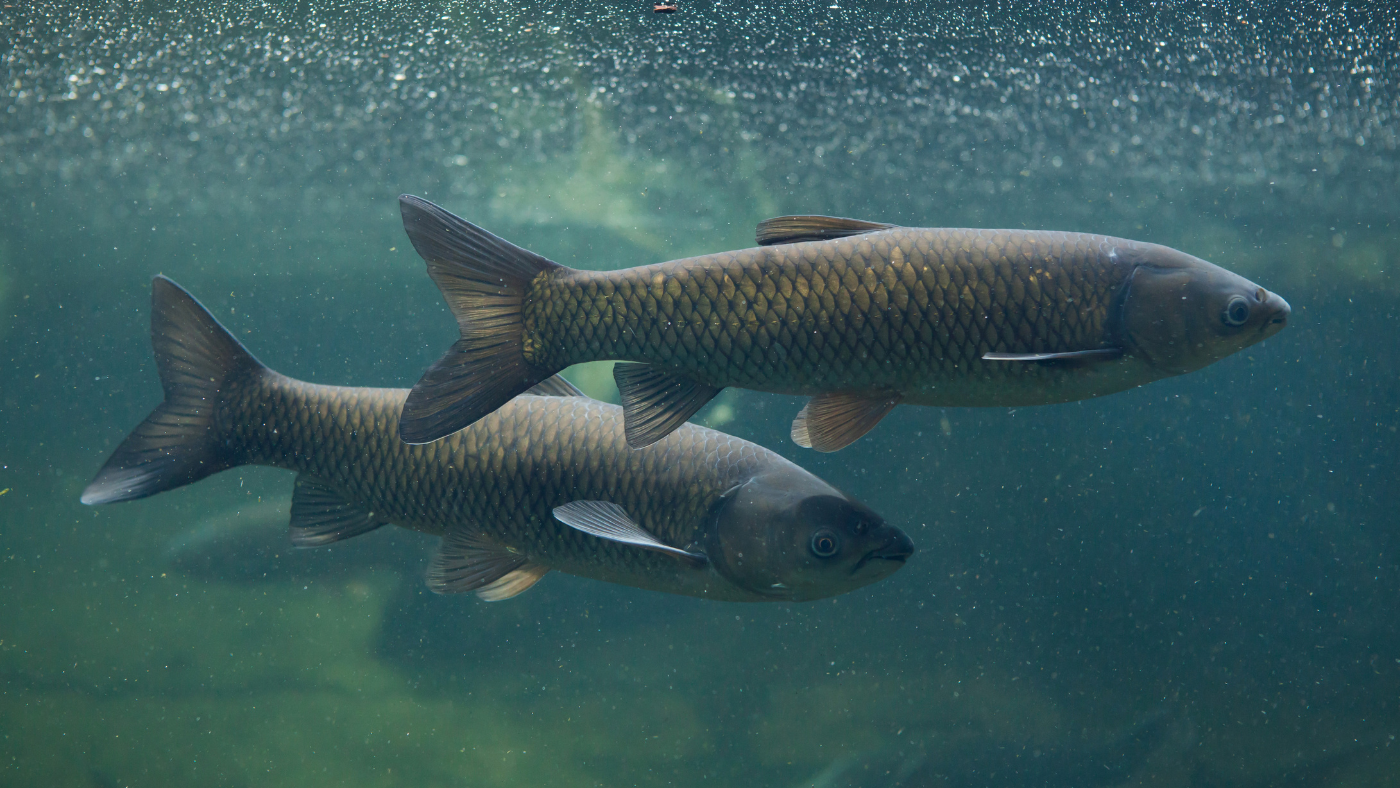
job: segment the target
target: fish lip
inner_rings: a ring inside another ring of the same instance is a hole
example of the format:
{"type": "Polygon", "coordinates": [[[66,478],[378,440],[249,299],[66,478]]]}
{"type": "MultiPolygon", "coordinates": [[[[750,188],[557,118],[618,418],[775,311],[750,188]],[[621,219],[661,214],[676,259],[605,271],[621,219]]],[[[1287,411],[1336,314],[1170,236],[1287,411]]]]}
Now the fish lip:
{"type": "Polygon", "coordinates": [[[898,532],[882,546],[868,552],[860,559],[852,570],[853,575],[868,563],[873,560],[893,561],[903,565],[916,549],[909,537],[901,532],[898,532]]]}
{"type": "Polygon", "coordinates": [[[1291,315],[1291,307],[1287,301],[1277,294],[1260,288],[1260,292],[1264,294],[1264,298],[1260,299],[1263,305],[1271,308],[1270,316],[1259,325],[1259,333],[1269,333],[1279,331],[1286,327],[1291,315]]]}

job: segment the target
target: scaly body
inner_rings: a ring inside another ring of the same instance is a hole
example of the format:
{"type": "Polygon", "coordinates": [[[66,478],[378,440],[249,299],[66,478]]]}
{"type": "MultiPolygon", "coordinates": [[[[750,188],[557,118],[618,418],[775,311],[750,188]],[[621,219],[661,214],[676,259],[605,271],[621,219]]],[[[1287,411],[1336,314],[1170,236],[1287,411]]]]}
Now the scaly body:
{"type": "Polygon", "coordinates": [[[518,392],[574,363],[607,359],[630,362],[614,369],[625,409],[629,444],[638,449],[666,436],[726,386],[814,397],[794,422],[793,437],[799,444],[831,452],[864,435],[898,403],[951,406],[1002,406],[1048,404],[1101,396],[1200,368],[1281,330],[1290,311],[1283,299],[1222,268],[1168,247],[1099,235],[1041,231],[907,228],[829,217],[782,217],[759,225],[758,247],[609,272],[586,272],[558,266],[417,198],[402,197],[405,228],[459,321],[462,338],[421,380],[407,400],[401,425],[406,440],[432,441],[477,420],[518,392]]]}
{"type": "Polygon", "coordinates": [[[386,522],[436,535],[455,529],[473,529],[538,563],[567,573],[656,590],[727,599],[744,597],[711,573],[693,573],[670,556],[595,537],[567,526],[552,517],[553,509],[574,500],[607,500],[622,506],[638,524],[667,544],[689,549],[702,546],[704,522],[723,493],[749,479],[765,465],[791,463],[755,444],[695,425],[639,453],[626,447],[621,408],[582,397],[520,396],[470,429],[434,444],[408,445],[399,440],[395,423],[408,390],[322,386],[272,374],[236,392],[219,415],[229,443],[244,463],[274,466],[313,476],[386,522]]]}
{"type": "Polygon", "coordinates": [[[1168,374],[1140,364],[1115,375],[1088,375],[1068,367],[986,361],[986,353],[1055,353],[1114,347],[1119,329],[1116,316],[1134,242],[1076,233],[896,228],[838,240],[766,246],[610,272],[553,269],[534,280],[524,302],[525,359],[539,370],[560,369],[581,361],[612,359],[649,363],[715,387],[734,386],[776,393],[814,395],[829,391],[900,392],[908,403],[945,406],[1042,404],[1098,396],[1168,374]]]}
{"type": "Polygon", "coordinates": [[[438,591],[477,590],[493,600],[519,594],[551,569],[606,581],[680,594],[739,601],[815,598],[861,586],[893,571],[913,549],[905,535],[794,464],[755,444],[693,424],[642,452],[627,447],[621,408],[586,398],[557,378],[512,401],[471,428],[435,444],[411,445],[401,441],[396,426],[407,390],[323,386],[290,379],[261,365],[192,298],[166,279],[156,279],[151,332],[167,400],[125,440],[82,496],[87,504],[140,498],[242,464],[270,465],[299,473],[291,511],[293,541],[306,547],[342,540],[388,523],[446,537],[430,571],[430,583],[438,591]],[[828,535],[847,552],[813,556],[804,551],[817,534],[828,535]]]}

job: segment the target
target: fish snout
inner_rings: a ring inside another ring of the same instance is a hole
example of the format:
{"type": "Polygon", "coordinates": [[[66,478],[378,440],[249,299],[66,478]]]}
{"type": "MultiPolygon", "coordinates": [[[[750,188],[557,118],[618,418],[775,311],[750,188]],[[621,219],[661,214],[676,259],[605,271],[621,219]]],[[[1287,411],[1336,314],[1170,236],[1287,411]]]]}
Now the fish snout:
{"type": "Polygon", "coordinates": [[[903,564],[915,551],[915,546],[912,541],[904,532],[896,530],[890,539],[885,544],[868,554],[868,558],[897,561],[903,564]]]}
{"type": "Polygon", "coordinates": [[[1267,335],[1271,335],[1285,328],[1291,315],[1291,308],[1287,301],[1277,294],[1260,289],[1262,296],[1260,300],[1265,308],[1267,317],[1261,326],[1261,331],[1267,335]]]}

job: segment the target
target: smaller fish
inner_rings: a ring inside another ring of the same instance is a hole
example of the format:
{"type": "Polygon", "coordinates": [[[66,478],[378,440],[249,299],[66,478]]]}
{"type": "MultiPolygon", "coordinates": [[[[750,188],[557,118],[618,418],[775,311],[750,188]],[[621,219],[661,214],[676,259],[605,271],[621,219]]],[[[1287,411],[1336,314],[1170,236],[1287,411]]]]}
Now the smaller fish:
{"type": "Polygon", "coordinates": [[[379,569],[420,574],[426,566],[434,540],[429,536],[405,529],[379,529],[360,538],[334,544],[318,550],[297,549],[289,539],[291,497],[242,505],[209,515],[169,541],[165,554],[171,568],[190,577],[232,583],[252,583],[277,580],[341,577],[357,570],[379,569]]]}
{"type": "Polygon", "coordinates": [[[731,436],[691,424],[643,452],[627,447],[621,408],[591,400],[561,378],[550,378],[474,426],[439,444],[411,445],[401,441],[396,426],[407,390],[321,386],[283,377],[260,363],[190,295],[167,278],[153,281],[151,337],[165,400],[121,443],[81,495],[91,506],[147,497],[240,465],[268,465],[298,472],[290,512],[293,545],[308,547],[330,545],[391,524],[442,537],[428,570],[429,586],[440,593],[473,591],[488,602],[517,596],[553,570],[658,591],[731,601],[803,601],[841,594],[883,579],[899,569],[915,549],[908,536],[872,511],[776,453],[731,436]]]}
{"type": "Polygon", "coordinates": [[[1394,735],[1377,733],[1298,756],[1282,768],[1273,768],[1249,778],[1242,778],[1232,769],[1226,778],[1211,774],[1203,764],[1198,764],[1191,777],[1190,788],[1282,788],[1323,788],[1343,784],[1354,784],[1350,781],[1343,782],[1338,779],[1360,763],[1376,757],[1395,740],[1394,735]]]}
{"type": "Polygon", "coordinates": [[[1044,746],[1027,742],[986,742],[941,753],[931,753],[922,746],[859,753],[841,758],[816,775],[800,783],[800,788],[1040,788],[1055,787],[1097,788],[1118,785],[1128,779],[1165,740],[1172,727],[1166,712],[1157,712],[1111,740],[1090,746],[1044,746]]]}

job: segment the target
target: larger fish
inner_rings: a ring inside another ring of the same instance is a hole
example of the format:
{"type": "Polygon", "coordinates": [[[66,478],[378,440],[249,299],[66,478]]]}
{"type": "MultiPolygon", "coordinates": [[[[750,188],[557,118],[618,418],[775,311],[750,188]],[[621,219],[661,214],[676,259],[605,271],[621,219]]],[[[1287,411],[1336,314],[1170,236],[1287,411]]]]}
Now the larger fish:
{"type": "Polygon", "coordinates": [[[395,427],[407,390],[321,386],[294,380],[265,368],[194,299],[170,280],[158,276],[153,283],[152,343],[166,399],[117,449],[82,495],[83,503],[100,504],[146,497],[242,464],[269,465],[298,471],[291,509],[292,542],[304,546],[328,544],[391,523],[444,537],[429,566],[429,585],[438,592],[474,591],[484,599],[504,599],[526,590],[551,569],[626,585],[709,598],[742,601],[815,599],[842,593],[882,579],[901,567],[914,548],[905,534],[806,471],[757,445],[695,425],[642,452],[627,448],[620,408],[585,398],[560,378],[548,378],[533,394],[516,398],[490,417],[448,441],[422,447],[403,443],[395,427]]]}
{"type": "Polygon", "coordinates": [[[813,396],[794,422],[791,437],[801,445],[832,452],[861,437],[899,403],[951,406],[1005,406],[1055,403],[1100,396],[1201,368],[1282,330],[1291,312],[1284,299],[1218,266],[1167,247],[1098,235],[1037,231],[911,228],[821,216],[782,217],[758,225],[758,247],[609,272],[571,270],[514,246],[424,200],[404,195],[400,203],[406,230],[458,320],[462,338],[416,385],[406,403],[400,428],[406,441],[428,442],[470,425],[531,386],[576,362],[610,359],[638,362],[616,366],[630,446],[644,447],[666,436],[726,386],[813,396]]]}

